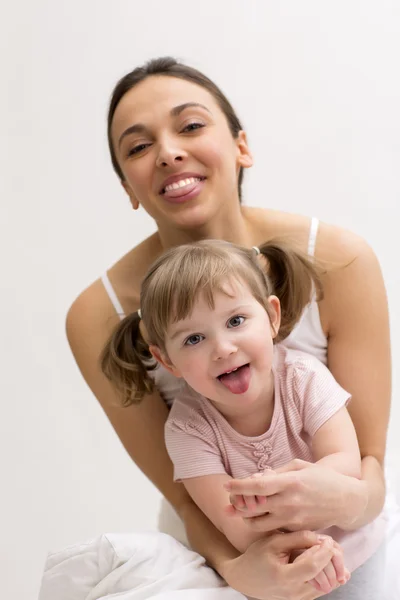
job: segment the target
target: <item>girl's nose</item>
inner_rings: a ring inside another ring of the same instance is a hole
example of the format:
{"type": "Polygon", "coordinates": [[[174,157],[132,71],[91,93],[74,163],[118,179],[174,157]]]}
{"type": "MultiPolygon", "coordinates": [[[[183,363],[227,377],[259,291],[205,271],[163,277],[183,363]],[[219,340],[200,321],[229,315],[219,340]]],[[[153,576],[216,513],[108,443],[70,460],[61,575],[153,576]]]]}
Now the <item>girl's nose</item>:
{"type": "Polygon", "coordinates": [[[237,349],[236,345],[229,340],[217,340],[214,345],[213,352],[213,360],[222,360],[227,358],[233,354],[236,353],[237,349]]]}

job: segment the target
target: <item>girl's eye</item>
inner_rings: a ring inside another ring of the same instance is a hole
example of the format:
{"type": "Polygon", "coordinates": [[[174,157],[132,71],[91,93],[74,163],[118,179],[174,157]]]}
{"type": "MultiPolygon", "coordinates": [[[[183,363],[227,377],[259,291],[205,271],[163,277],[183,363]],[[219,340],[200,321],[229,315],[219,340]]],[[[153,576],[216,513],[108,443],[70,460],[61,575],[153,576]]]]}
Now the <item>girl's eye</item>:
{"type": "Polygon", "coordinates": [[[202,128],[206,126],[202,123],[198,122],[192,122],[184,127],[182,131],[183,132],[190,132],[202,128]]]}
{"type": "Polygon", "coordinates": [[[234,328],[239,326],[243,323],[245,319],[243,316],[237,315],[233,317],[228,321],[228,327],[234,328]]]}
{"type": "Polygon", "coordinates": [[[184,345],[189,346],[197,345],[205,337],[199,334],[195,334],[190,336],[185,340],[184,345]]]}
{"type": "Polygon", "coordinates": [[[137,154],[141,152],[146,148],[147,148],[149,144],[146,144],[142,143],[144,144],[140,144],[132,148],[128,151],[128,157],[137,154]]]}

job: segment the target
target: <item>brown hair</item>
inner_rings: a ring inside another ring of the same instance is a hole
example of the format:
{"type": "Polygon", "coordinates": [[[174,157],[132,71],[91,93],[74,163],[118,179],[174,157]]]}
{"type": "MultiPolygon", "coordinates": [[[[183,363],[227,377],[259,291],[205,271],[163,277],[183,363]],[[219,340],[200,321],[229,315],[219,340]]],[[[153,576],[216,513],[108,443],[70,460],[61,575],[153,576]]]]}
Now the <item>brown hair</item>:
{"type": "MultiPolygon", "coordinates": [[[[167,251],[154,262],[143,280],[140,299],[142,320],[147,333],[149,344],[158,346],[165,351],[165,335],[169,325],[190,316],[199,294],[204,294],[210,306],[214,307],[214,294],[216,290],[224,291],[223,287],[228,278],[246,282],[255,298],[270,315],[271,308],[267,298],[273,293],[279,298],[281,305],[281,325],[275,341],[281,341],[287,337],[298,321],[305,306],[309,303],[314,286],[319,299],[322,295],[322,285],[319,273],[308,257],[280,243],[268,242],[259,248],[268,265],[265,271],[255,251],[219,240],[205,240],[194,244],[178,246],[167,251]]],[[[140,319],[137,312],[125,318],[119,325],[105,347],[101,360],[102,371],[122,393],[124,406],[140,402],[145,393],[151,392],[155,386],[148,372],[150,364],[150,354],[139,330],[140,319]]],[[[153,362],[151,368],[156,366],[153,362]]]]}
{"type": "MultiPolygon", "coordinates": [[[[196,69],[179,62],[173,58],[169,57],[161,57],[147,62],[144,66],[135,68],[135,69],[121,78],[115,87],[111,97],[108,114],[108,122],[107,129],[109,149],[114,170],[123,182],[124,176],[120,167],[115,153],[111,135],[112,122],[117,106],[125,94],[150,76],[167,76],[182,79],[198,85],[206,89],[216,100],[227,120],[229,128],[234,139],[236,139],[242,128],[240,121],[228,99],[213,81],[196,69]]],[[[238,180],[238,185],[239,201],[242,199],[241,189],[243,178],[243,168],[240,168],[238,180]]]]}

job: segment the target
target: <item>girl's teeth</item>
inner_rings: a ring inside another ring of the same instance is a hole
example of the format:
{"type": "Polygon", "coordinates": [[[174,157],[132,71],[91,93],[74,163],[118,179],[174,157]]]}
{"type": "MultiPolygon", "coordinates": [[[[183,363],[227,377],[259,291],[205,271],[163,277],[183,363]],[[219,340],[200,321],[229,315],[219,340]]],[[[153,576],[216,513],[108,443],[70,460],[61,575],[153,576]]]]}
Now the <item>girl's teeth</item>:
{"type": "Polygon", "coordinates": [[[183,179],[179,181],[169,185],[165,187],[165,192],[178,189],[190,184],[191,184],[201,180],[200,179],[196,177],[192,177],[192,178],[183,179]]]}

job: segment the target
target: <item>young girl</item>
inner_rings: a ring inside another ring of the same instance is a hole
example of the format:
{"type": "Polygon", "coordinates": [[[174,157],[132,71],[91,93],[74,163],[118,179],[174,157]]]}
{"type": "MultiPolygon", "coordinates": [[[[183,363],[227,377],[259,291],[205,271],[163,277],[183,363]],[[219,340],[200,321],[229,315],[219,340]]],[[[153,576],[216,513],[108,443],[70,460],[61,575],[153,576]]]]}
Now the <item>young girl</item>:
{"type": "MultiPolygon", "coordinates": [[[[267,514],[271,503],[280,501],[273,489],[256,496],[229,498],[231,479],[257,476],[256,491],[268,488],[268,471],[278,469],[295,458],[315,462],[350,477],[361,478],[361,462],[356,433],[346,407],[350,396],[335,380],[328,369],[313,356],[275,344],[287,337],[299,319],[314,290],[320,295],[322,289],[317,271],[305,256],[279,245],[268,243],[258,249],[250,250],[221,241],[211,240],[172,248],[155,262],[143,280],[140,299],[141,313],[133,313],[119,325],[105,349],[102,360],[103,371],[122,391],[127,402],[140,401],[165,369],[183,381],[181,393],[173,404],[165,428],[166,445],[174,467],[174,480],[183,482],[191,497],[214,524],[240,552],[268,532],[255,532],[247,519],[235,519],[230,500],[239,508],[246,506],[267,514]],[[139,333],[142,322],[149,349],[139,333]],[[270,274],[264,273],[262,257],[270,274]],[[158,363],[151,362],[151,354],[158,363]]],[[[323,531],[342,545],[346,568],[355,572],[350,585],[332,592],[332,598],[381,598],[380,591],[382,551],[377,552],[384,535],[384,521],[380,518],[354,532],[348,523],[323,531]]],[[[346,583],[349,577],[339,555],[312,582],[319,591],[330,592],[338,583],[346,583]]]]}

